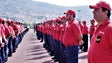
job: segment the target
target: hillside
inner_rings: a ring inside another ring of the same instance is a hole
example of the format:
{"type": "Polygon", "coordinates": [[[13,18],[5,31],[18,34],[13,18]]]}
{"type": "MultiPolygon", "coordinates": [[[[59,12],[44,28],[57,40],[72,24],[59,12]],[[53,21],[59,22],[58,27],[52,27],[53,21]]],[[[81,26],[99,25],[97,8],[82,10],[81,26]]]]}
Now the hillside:
{"type": "Polygon", "coordinates": [[[24,22],[30,21],[31,22],[41,22],[45,20],[47,16],[48,18],[48,15],[50,19],[53,18],[57,17],[55,16],[63,15],[63,12],[68,11],[66,10],[71,9],[75,10],[78,15],[77,14],[77,18],[83,20],[83,19],[87,20],[91,19],[91,12],[90,8],[89,10],[87,6],[73,7],[69,7],[59,6],[51,4],[39,2],[37,2],[30,0],[0,0],[0,17],[13,19],[14,20],[18,20],[24,22]],[[79,12],[77,11],[82,10],[79,12]]]}

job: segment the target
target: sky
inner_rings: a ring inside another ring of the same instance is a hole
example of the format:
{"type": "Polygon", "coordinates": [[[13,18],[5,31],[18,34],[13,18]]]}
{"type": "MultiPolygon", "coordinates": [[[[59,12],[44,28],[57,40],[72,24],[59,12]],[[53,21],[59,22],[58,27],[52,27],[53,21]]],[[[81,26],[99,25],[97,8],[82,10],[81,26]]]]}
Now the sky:
{"type": "MultiPolygon", "coordinates": [[[[90,5],[92,4],[93,5],[102,0],[34,0],[32,1],[35,1],[44,2],[57,5],[64,6],[77,6],[90,5]]],[[[104,1],[105,1],[111,5],[112,8],[112,0],[103,0],[104,1]]]]}

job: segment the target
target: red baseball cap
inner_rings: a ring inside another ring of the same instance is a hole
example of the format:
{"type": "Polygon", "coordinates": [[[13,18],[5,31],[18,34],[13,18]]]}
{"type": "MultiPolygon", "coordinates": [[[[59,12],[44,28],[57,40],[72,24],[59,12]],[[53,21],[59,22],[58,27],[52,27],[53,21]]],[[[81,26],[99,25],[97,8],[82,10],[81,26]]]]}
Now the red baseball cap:
{"type": "Polygon", "coordinates": [[[11,21],[7,20],[6,23],[11,24],[11,21]]]}
{"type": "Polygon", "coordinates": [[[56,18],[56,22],[60,22],[60,19],[58,18],[56,18]]]}
{"type": "Polygon", "coordinates": [[[76,15],[76,14],[73,10],[69,10],[66,12],[63,13],[65,14],[69,14],[76,15]]]}
{"type": "Polygon", "coordinates": [[[111,9],[110,5],[106,2],[105,1],[101,1],[97,3],[95,4],[97,5],[89,5],[89,8],[94,9],[101,8],[101,7],[105,8],[109,10],[111,10],[111,9]]]}

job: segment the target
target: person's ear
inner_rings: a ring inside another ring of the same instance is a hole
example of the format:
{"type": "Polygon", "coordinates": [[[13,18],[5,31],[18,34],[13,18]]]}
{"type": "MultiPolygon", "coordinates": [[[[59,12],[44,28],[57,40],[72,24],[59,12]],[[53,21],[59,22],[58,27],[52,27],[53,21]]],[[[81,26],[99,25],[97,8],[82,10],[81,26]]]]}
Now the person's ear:
{"type": "Polygon", "coordinates": [[[107,9],[104,13],[106,16],[108,13],[107,9]]]}

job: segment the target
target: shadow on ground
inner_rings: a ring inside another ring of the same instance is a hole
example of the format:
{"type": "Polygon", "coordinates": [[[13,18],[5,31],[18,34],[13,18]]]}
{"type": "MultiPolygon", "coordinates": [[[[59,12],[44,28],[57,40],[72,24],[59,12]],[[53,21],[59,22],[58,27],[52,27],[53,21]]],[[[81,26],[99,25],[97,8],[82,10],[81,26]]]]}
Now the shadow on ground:
{"type": "Polygon", "coordinates": [[[44,56],[34,57],[26,60],[36,60],[46,58],[50,56],[47,55],[45,56],[44,54],[44,56]]]}
{"type": "Polygon", "coordinates": [[[41,62],[44,63],[56,63],[51,61],[53,60],[48,60],[50,61],[41,62]]]}
{"type": "Polygon", "coordinates": [[[82,55],[84,56],[80,56],[79,59],[87,59],[87,55],[82,55]]]}

